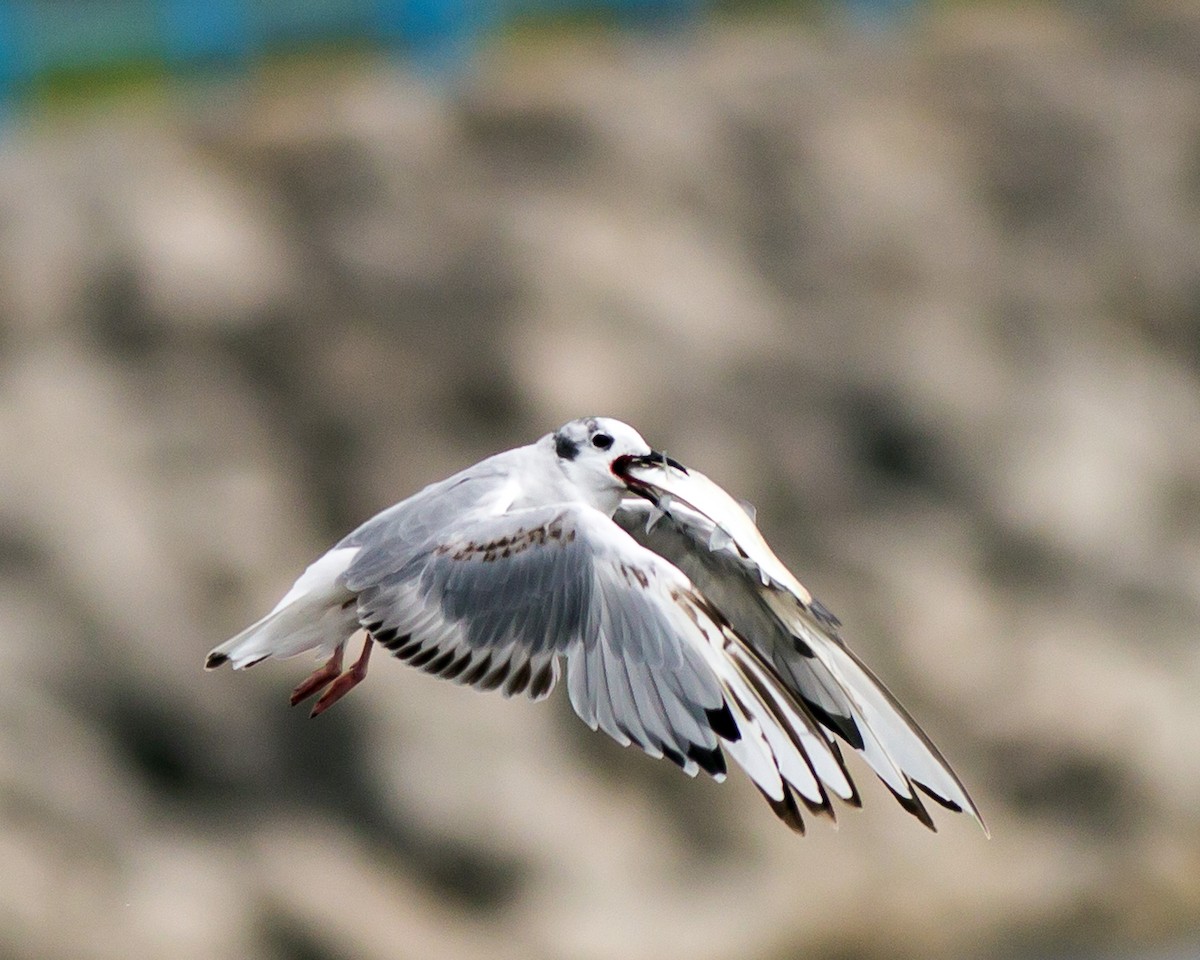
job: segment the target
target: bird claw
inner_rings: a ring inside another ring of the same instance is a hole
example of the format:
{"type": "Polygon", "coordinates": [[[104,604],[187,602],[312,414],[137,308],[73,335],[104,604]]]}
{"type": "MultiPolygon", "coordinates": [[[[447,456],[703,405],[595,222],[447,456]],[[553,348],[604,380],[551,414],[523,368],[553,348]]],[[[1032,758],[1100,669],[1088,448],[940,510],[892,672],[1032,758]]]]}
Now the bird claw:
{"type": "Polygon", "coordinates": [[[311,719],[317,717],[341,699],[364,679],[367,673],[367,667],[374,640],[368,635],[366,639],[360,656],[351,667],[335,679],[314,706],[310,714],[311,719]]]}
{"type": "Polygon", "coordinates": [[[290,705],[295,706],[315,695],[337,679],[343,670],[343,655],[344,645],[339,645],[329,659],[294,689],[290,697],[290,705]]]}

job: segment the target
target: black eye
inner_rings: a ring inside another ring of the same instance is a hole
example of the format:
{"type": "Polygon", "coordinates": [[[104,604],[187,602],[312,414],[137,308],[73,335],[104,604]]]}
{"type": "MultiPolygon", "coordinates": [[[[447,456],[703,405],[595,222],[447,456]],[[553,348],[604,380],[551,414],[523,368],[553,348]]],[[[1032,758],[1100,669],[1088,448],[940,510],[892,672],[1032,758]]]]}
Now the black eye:
{"type": "Polygon", "coordinates": [[[597,433],[592,437],[591,442],[593,446],[601,450],[605,450],[611,447],[614,441],[612,436],[604,433],[597,433]]]}

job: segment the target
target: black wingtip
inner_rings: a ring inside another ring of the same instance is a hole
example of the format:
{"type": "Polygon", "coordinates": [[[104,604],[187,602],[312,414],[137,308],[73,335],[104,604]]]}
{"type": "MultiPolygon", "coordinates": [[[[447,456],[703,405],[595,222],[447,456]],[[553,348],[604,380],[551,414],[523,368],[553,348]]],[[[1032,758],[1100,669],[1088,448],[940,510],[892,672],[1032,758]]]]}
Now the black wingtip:
{"type": "Polygon", "coordinates": [[[786,824],[792,831],[801,836],[806,835],[806,828],[791,788],[785,782],[784,787],[784,795],[782,800],[776,800],[759,787],[760,792],[778,818],[786,824]]]}
{"type": "Polygon", "coordinates": [[[696,762],[699,767],[711,776],[715,778],[726,776],[727,768],[723,752],[719,746],[709,749],[690,743],[687,752],[687,757],[696,762]]]}
{"type": "Polygon", "coordinates": [[[914,780],[913,783],[924,793],[930,798],[945,808],[954,812],[959,813],[963,813],[963,807],[955,801],[952,801],[940,796],[924,784],[914,780]]]}
{"type": "Polygon", "coordinates": [[[829,746],[844,774],[850,790],[850,796],[843,798],[839,797],[846,805],[855,808],[862,808],[862,801],[857,786],[846,767],[842,751],[837,741],[829,740],[829,746]]]}
{"type": "Polygon", "coordinates": [[[228,662],[229,658],[226,654],[214,651],[208,654],[205,663],[205,669],[210,670],[215,669],[228,662]]]}
{"type": "Polygon", "coordinates": [[[706,717],[710,727],[718,737],[730,742],[736,742],[741,738],[741,733],[727,703],[723,702],[719,707],[706,710],[706,717]]]}
{"type": "Polygon", "coordinates": [[[968,798],[969,807],[965,808],[957,802],[949,800],[939,795],[926,785],[917,781],[912,781],[920,790],[941,806],[956,813],[967,813],[977,821],[986,838],[991,839],[990,830],[978,810],[968,798]]]}
{"type": "Polygon", "coordinates": [[[407,660],[409,665],[415,668],[422,668],[439,655],[439,649],[435,646],[429,646],[421,650],[413,656],[407,660]]]}
{"type": "Polygon", "coordinates": [[[831,612],[821,601],[814,597],[809,605],[809,609],[814,616],[823,624],[827,627],[835,631],[842,625],[838,617],[831,612]]]}
{"type": "Polygon", "coordinates": [[[683,770],[687,771],[687,757],[677,751],[666,745],[662,745],[660,748],[664,758],[673,763],[683,770]]]}
{"type": "Polygon", "coordinates": [[[843,716],[831,713],[814,700],[801,695],[801,700],[816,720],[829,730],[835,733],[848,743],[854,749],[861,752],[864,748],[864,739],[853,717],[843,716]]]}
{"type": "Polygon", "coordinates": [[[530,680],[528,695],[535,700],[541,699],[548,694],[554,683],[554,661],[547,661],[530,680]]]}
{"type": "Polygon", "coordinates": [[[465,685],[473,686],[479,683],[491,668],[491,654],[489,652],[460,677],[459,682],[465,685]]]}
{"type": "Polygon", "coordinates": [[[528,686],[532,677],[532,668],[529,660],[525,660],[510,676],[504,687],[503,694],[507,697],[518,695],[524,692],[528,686]]]}
{"type": "Polygon", "coordinates": [[[810,799],[797,791],[793,791],[797,797],[803,804],[810,814],[826,818],[832,823],[836,824],[837,820],[836,813],[832,804],[822,788],[823,802],[817,802],[810,799]]]}
{"type": "Polygon", "coordinates": [[[889,784],[885,784],[902,807],[922,823],[932,832],[937,833],[937,828],[927,810],[915,791],[910,797],[905,797],[900,794],[889,784]]]}

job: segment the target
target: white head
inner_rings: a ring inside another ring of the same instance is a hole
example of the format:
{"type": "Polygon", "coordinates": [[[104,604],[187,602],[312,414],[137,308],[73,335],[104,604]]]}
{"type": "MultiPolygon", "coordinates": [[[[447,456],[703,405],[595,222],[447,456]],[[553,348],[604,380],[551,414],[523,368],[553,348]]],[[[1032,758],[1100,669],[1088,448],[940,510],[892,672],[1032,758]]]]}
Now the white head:
{"type": "Polygon", "coordinates": [[[589,417],[570,421],[544,439],[553,451],[558,465],[571,483],[581,491],[592,505],[610,515],[616,510],[622,496],[630,490],[620,471],[621,464],[629,459],[657,456],[639,433],[627,424],[611,418],[589,417]]]}

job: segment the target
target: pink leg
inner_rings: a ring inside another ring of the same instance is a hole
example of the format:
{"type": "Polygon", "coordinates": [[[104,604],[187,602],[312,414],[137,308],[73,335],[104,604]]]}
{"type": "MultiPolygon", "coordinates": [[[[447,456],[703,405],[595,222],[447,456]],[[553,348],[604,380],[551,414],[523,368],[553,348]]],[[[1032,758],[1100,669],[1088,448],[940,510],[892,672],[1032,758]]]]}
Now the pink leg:
{"type": "Polygon", "coordinates": [[[289,703],[294,706],[316,694],[332,682],[341,674],[343,667],[343,658],[344,644],[339,644],[327,661],[293,690],[289,703]]]}
{"type": "Polygon", "coordinates": [[[361,654],[352,667],[336,679],[315,704],[310,716],[315,717],[322,713],[339,700],[365,678],[369,659],[373,644],[372,638],[368,635],[365,640],[361,654]]]}

